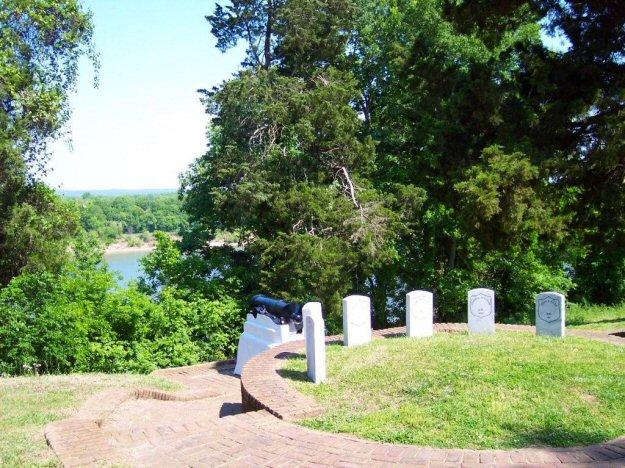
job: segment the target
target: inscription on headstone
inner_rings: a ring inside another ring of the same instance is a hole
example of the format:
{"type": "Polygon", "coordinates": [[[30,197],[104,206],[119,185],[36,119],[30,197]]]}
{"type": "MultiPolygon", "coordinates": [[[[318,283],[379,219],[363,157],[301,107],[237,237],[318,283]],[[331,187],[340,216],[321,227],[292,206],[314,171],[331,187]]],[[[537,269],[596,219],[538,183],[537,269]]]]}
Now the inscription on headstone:
{"type": "Polygon", "coordinates": [[[479,288],[468,291],[468,327],[470,333],[491,334],[495,332],[495,293],[491,289],[479,288]]]}
{"type": "Polygon", "coordinates": [[[342,303],[343,309],[343,325],[344,345],[349,347],[367,343],[371,341],[371,306],[369,297],[360,295],[352,295],[344,298],[342,303]]]}
{"type": "Polygon", "coordinates": [[[303,309],[303,315],[305,327],[306,339],[307,374],[314,383],[318,384],[326,380],[326,364],[325,341],[325,330],[324,321],[322,316],[320,303],[307,303],[303,309]]]}
{"type": "Polygon", "coordinates": [[[410,337],[427,337],[432,336],[434,331],[433,326],[433,295],[430,291],[417,290],[409,292],[406,296],[406,334],[410,337]]]}
{"type": "Polygon", "coordinates": [[[536,333],[539,335],[562,337],[565,335],[565,298],[562,294],[555,292],[544,292],[536,296],[536,333]]]}

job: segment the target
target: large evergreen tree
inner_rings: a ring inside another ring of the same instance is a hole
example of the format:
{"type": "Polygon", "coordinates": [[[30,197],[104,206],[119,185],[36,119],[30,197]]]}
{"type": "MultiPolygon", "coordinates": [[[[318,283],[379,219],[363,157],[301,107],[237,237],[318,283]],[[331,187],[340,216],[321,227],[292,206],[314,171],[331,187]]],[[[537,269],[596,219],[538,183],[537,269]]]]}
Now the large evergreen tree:
{"type": "Polygon", "coordinates": [[[219,6],[209,20],[222,50],[242,40],[248,43],[248,56],[239,75],[207,95],[208,110],[213,116],[210,148],[185,177],[183,191],[194,229],[185,239],[189,248],[201,248],[217,229],[237,230],[247,248],[228,257],[246,264],[248,291],[261,289],[295,299],[320,298],[336,318],[339,297],[352,290],[372,295],[378,327],[400,319],[403,293],[413,288],[432,288],[439,295],[439,319],[462,318],[467,289],[481,285],[497,290],[499,315],[506,319],[530,319],[534,293],[548,289],[570,291],[576,281],[582,298],[612,302],[625,299],[625,218],[622,137],[623,87],[623,6],[618,2],[579,2],[554,0],[466,1],[434,0],[239,0],[219,6]],[[541,36],[548,32],[571,44],[563,50],[549,50],[541,36]],[[594,280],[601,273],[608,286],[594,280]]]}

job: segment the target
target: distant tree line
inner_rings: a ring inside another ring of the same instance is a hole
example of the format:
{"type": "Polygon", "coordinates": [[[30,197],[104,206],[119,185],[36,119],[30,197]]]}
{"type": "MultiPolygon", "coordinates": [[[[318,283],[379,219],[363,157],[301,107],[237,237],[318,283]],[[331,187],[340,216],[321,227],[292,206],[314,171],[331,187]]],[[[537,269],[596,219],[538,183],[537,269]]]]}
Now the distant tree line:
{"type": "Polygon", "coordinates": [[[76,206],[82,227],[88,232],[96,233],[99,238],[107,242],[111,242],[119,238],[124,234],[153,233],[157,231],[172,232],[177,233],[186,227],[186,214],[182,209],[180,200],[176,194],[107,196],[94,196],[86,193],[80,197],[67,199],[76,206]]]}

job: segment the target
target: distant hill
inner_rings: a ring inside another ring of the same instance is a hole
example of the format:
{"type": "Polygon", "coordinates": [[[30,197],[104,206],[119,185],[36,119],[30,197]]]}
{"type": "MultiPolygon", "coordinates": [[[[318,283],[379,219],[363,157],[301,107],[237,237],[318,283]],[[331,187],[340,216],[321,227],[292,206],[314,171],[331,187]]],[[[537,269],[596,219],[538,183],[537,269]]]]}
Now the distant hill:
{"type": "Polygon", "coordinates": [[[172,193],[178,192],[176,188],[167,188],[163,189],[105,189],[101,190],[95,189],[73,190],[57,190],[57,193],[63,196],[73,198],[80,197],[86,193],[98,196],[110,196],[133,195],[152,195],[172,193]]]}

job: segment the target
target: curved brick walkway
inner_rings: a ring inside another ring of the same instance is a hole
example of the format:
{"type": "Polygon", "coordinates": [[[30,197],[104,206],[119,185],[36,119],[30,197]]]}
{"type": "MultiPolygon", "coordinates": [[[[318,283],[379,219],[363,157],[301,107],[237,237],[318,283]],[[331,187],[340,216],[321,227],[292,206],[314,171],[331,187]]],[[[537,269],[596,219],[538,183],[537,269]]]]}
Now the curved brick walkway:
{"type": "MultiPolygon", "coordinates": [[[[383,444],[347,436],[314,431],[294,425],[291,420],[320,413],[321,408],[305,396],[297,392],[280,374],[286,357],[300,351],[303,345],[301,341],[274,348],[252,359],[245,368],[241,381],[233,375],[233,362],[215,363],[157,371],[157,375],[182,383],[189,390],[173,394],[151,390],[114,390],[92,397],[74,418],[49,424],[46,429],[46,438],[65,466],[97,464],[123,464],[135,466],[303,466],[318,465],[339,466],[372,465],[470,466],[475,465],[490,466],[538,464],[547,466],[582,465],[625,466],[625,437],[600,445],[567,449],[526,449],[510,451],[436,449],[405,445],[383,444]]],[[[587,331],[568,331],[571,334],[625,345],[624,339],[587,331]]],[[[455,332],[467,330],[464,324],[436,324],[437,331],[455,332]]],[[[404,334],[403,327],[375,332],[378,338],[404,334]]],[[[532,327],[501,325],[499,329],[533,331],[532,327]]],[[[331,336],[328,341],[339,340],[331,336]]]]}

